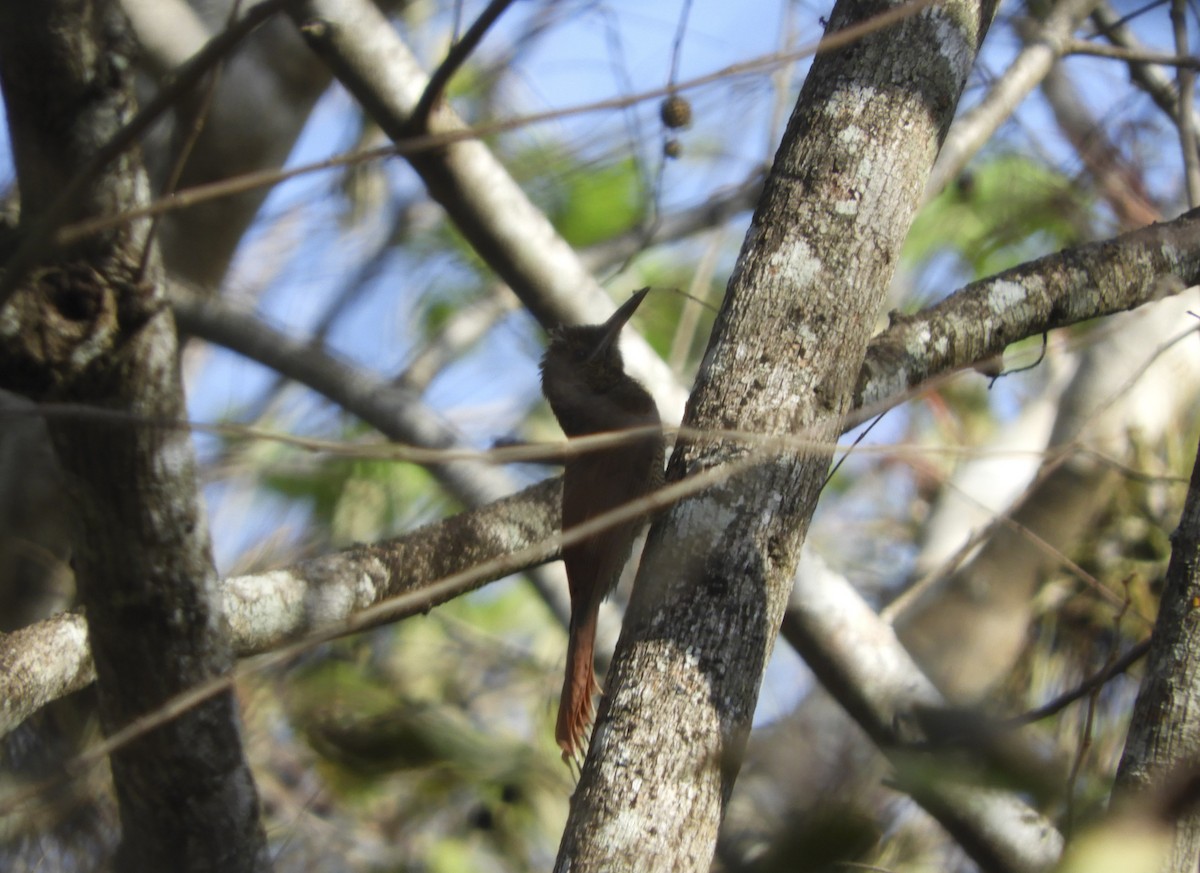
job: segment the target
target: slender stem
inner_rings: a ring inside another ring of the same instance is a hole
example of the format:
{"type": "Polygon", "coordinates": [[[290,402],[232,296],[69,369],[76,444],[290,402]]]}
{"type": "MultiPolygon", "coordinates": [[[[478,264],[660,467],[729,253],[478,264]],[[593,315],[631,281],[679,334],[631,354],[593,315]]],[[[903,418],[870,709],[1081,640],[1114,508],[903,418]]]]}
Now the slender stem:
{"type": "Polygon", "coordinates": [[[452,45],[442,64],[434,71],[411,116],[410,123],[415,131],[426,133],[430,114],[434,105],[442,95],[449,81],[479,44],[487,31],[499,18],[513,0],[492,0],[481,14],[462,37],[452,45]]]}

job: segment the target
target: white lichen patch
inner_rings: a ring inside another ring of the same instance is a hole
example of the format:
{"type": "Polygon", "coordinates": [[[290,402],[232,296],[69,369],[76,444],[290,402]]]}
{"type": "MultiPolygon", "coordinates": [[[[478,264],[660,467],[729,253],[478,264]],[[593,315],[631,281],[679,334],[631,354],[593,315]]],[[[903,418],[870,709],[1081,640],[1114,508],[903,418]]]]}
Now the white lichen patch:
{"type": "Polygon", "coordinates": [[[858,125],[847,125],[838,132],[836,137],[840,142],[849,147],[856,147],[868,141],[866,133],[858,125]]]}
{"type": "Polygon", "coordinates": [[[258,641],[269,642],[297,628],[303,627],[305,601],[309,587],[306,581],[288,570],[275,570],[259,574],[227,578],[222,586],[222,606],[238,647],[258,648],[258,641]]]}
{"type": "MultiPolygon", "coordinates": [[[[56,631],[65,648],[77,648],[88,642],[88,632],[86,622],[82,620],[63,622],[56,625],[56,631]]],[[[57,651],[55,648],[49,651],[57,651]]]]}
{"type": "Polygon", "coordinates": [[[782,247],[770,253],[765,261],[768,272],[794,286],[807,287],[813,285],[823,271],[823,262],[813,252],[805,239],[794,239],[790,246],[782,247]]]}
{"type": "MultiPolygon", "coordinates": [[[[886,173],[877,172],[877,165],[873,155],[879,150],[873,150],[869,152],[864,151],[855,168],[856,185],[860,191],[869,189],[874,185],[883,183],[887,177],[886,173]]],[[[879,155],[886,159],[886,155],[879,155]]]]}
{"type": "Polygon", "coordinates": [[[680,540],[685,541],[694,538],[698,541],[713,541],[709,538],[717,537],[732,525],[738,514],[735,507],[728,505],[721,492],[711,491],[699,497],[681,504],[678,511],[680,540]]]}
{"type": "Polygon", "coordinates": [[[995,313],[1003,313],[1023,304],[1026,300],[1028,295],[1027,289],[1019,283],[1008,281],[999,281],[994,283],[988,294],[987,300],[990,310],[995,313]]]}
{"type": "Polygon", "coordinates": [[[163,481],[174,482],[191,481],[194,471],[194,459],[192,445],[185,431],[176,431],[161,443],[153,459],[155,475],[163,481]]]}
{"type": "Polygon", "coordinates": [[[818,342],[818,336],[809,323],[803,322],[795,325],[795,333],[798,341],[806,347],[810,348],[818,342]]]}
{"type": "Polygon", "coordinates": [[[20,331],[20,321],[18,317],[17,307],[12,305],[0,306],[0,338],[9,339],[18,335],[20,331]]]}
{"type": "Polygon", "coordinates": [[[929,346],[931,342],[932,336],[931,330],[927,325],[923,325],[919,330],[914,332],[906,345],[905,353],[911,356],[915,357],[921,355],[929,346]]]}
{"type": "Polygon", "coordinates": [[[108,330],[94,330],[86,339],[75,346],[69,357],[69,361],[72,368],[77,371],[81,371],[85,369],[109,347],[111,340],[108,330]]]}
{"type": "Polygon", "coordinates": [[[326,584],[315,588],[309,595],[309,611],[313,625],[322,625],[343,620],[358,610],[376,602],[376,587],[370,574],[364,570],[351,579],[341,578],[338,584],[326,584]]]}
{"type": "Polygon", "coordinates": [[[856,117],[863,113],[865,107],[872,104],[878,96],[878,90],[871,86],[861,86],[842,89],[835,92],[822,108],[822,113],[827,116],[838,120],[840,126],[851,127],[845,123],[848,118],[856,117]]]}
{"type": "Polygon", "coordinates": [[[947,9],[935,4],[920,13],[933,24],[936,43],[935,49],[946,61],[958,81],[964,80],[973,65],[975,53],[974,48],[960,23],[947,13],[947,9]]]}

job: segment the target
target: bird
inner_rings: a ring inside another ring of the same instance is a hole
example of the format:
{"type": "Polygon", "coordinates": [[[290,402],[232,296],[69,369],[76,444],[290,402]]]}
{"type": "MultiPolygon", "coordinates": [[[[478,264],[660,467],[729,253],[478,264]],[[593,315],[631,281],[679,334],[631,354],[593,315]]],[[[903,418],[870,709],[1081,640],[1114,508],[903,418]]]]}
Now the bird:
{"type": "MultiPolygon", "coordinates": [[[[660,416],[651,394],[635,379],[626,373],[618,345],[620,332],[651,289],[639,289],[603,324],[554,328],[541,364],[542,391],[567,438],[660,426],[660,416]]],[[[593,696],[600,691],[593,668],[594,647],[600,603],[615,587],[645,519],[625,521],[563,548],[571,604],[566,669],[554,735],[566,761],[576,760],[593,717],[593,696]]],[[[664,442],[661,430],[649,430],[569,458],[565,463],[562,505],[562,527],[565,531],[656,490],[663,483],[664,442]]]]}

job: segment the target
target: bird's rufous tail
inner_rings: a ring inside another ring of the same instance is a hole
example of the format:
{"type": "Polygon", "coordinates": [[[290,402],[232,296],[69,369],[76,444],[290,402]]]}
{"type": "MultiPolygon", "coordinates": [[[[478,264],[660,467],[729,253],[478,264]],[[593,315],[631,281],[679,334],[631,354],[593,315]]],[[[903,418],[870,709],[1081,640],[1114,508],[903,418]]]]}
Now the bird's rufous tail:
{"type": "Polygon", "coordinates": [[[585,734],[593,719],[593,695],[600,691],[594,672],[593,663],[597,616],[594,611],[577,623],[572,620],[567,653],[567,662],[555,733],[556,740],[563,752],[564,762],[574,760],[582,748],[585,734]]]}

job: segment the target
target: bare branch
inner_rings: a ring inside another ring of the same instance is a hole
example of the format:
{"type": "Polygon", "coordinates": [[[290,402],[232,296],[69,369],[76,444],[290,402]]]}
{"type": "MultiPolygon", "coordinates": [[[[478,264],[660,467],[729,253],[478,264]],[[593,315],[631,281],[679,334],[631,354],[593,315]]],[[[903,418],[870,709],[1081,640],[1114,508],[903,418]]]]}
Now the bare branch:
{"type": "Polygon", "coordinates": [[[1115,59],[1140,64],[1187,67],[1200,70],[1200,58],[1193,55],[1180,55],[1126,47],[1117,45],[1104,45],[1081,39],[1074,38],[1066,41],[1064,55],[1083,55],[1115,59]]]}
{"type": "MultiPolygon", "coordinates": [[[[219,299],[201,297],[180,292],[173,305],[182,330],[231,349],[309,387],[332,400],[394,441],[429,449],[450,449],[458,444],[460,436],[404,384],[391,383],[343,361],[305,341],[290,338],[247,313],[238,312],[219,299]]],[[[500,499],[514,490],[514,481],[500,468],[475,461],[463,460],[429,464],[428,469],[454,496],[469,506],[480,506],[500,499]]],[[[531,577],[541,596],[559,616],[567,616],[561,568],[535,570],[531,577]]]]}
{"type": "MultiPolygon", "coordinates": [[[[1176,115],[1180,120],[1178,127],[1189,206],[1193,208],[1200,206],[1200,158],[1197,154],[1195,129],[1185,121],[1194,103],[1195,83],[1194,70],[1187,66],[1178,66],[1177,71],[1177,84],[1179,107],[1176,115]]],[[[1180,0],[1173,0],[1171,8],[1171,18],[1176,50],[1183,57],[1189,53],[1188,43],[1186,5],[1180,0]]]]}
{"type": "Polygon", "coordinates": [[[482,40],[487,31],[511,4],[513,0],[492,0],[462,37],[454,43],[446,57],[430,77],[425,89],[413,110],[409,123],[415,131],[424,132],[427,126],[432,108],[442,96],[450,80],[482,40]]]}
{"type": "Polygon", "coordinates": [[[1094,118],[1063,65],[1057,63],[1043,80],[1042,92],[1053,110],[1057,123],[1076,150],[1099,192],[1116,214],[1124,230],[1142,227],[1161,219],[1161,213],[1152,200],[1139,174],[1124,157],[1098,121],[1094,118]]]}
{"type": "MultiPolygon", "coordinates": [[[[1132,81],[1145,91],[1162,111],[1179,124],[1187,124],[1195,128],[1200,121],[1193,107],[1189,107],[1182,118],[1179,114],[1179,104],[1174,84],[1158,65],[1131,60],[1129,64],[1132,81]]],[[[1136,53],[1144,52],[1145,48],[1118,14],[1105,1],[1101,0],[1092,14],[1092,19],[1101,35],[1115,46],[1136,53]]]]}
{"type": "Polygon", "coordinates": [[[889,328],[872,342],[859,377],[855,398],[856,408],[877,412],[934,376],[953,371],[967,361],[978,362],[1000,355],[1009,344],[1033,335],[1095,317],[1131,309],[1200,282],[1200,211],[1194,210],[1173,221],[1133,231],[1111,240],[1070,249],[1035,260],[965,287],[936,305],[910,317],[893,314],[889,328]]]}
{"type": "Polygon", "coordinates": [[[1070,37],[1095,6],[1098,0],[1062,0],[1055,5],[1043,24],[1035,27],[1024,48],[981,103],[955,120],[945,138],[926,187],[925,199],[930,200],[963,171],[971,159],[1044,77],[1065,50],[1070,37]]]}
{"type": "MultiPolygon", "coordinates": [[[[571,249],[482,142],[472,140],[407,154],[409,161],[472,247],[512,289],[541,324],[547,328],[564,323],[601,323],[612,312],[612,302],[571,249]]],[[[400,144],[410,135],[411,116],[428,82],[408,48],[377,8],[362,0],[307,0],[295,5],[293,14],[308,42],[387,134],[400,144]]],[[[624,343],[629,366],[650,389],[667,419],[678,419],[686,395],[655,351],[634,334],[624,343]]],[[[427,125],[431,133],[461,132],[467,128],[448,106],[434,107],[427,125]]]]}
{"type": "MultiPolygon", "coordinates": [[[[808,558],[800,564],[781,631],[831,693],[885,754],[903,753],[906,747],[922,742],[914,713],[923,708],[943,708],[946,703],[897,638],[890,624],[880,619],[845,578],[808,558]]],[[[1050,822],[1028,807],[1015,793],[931,780],[910,787],[916,798],[963,845],[984,870],[1045,870],[1056,862],[1062,850],[1063,838],[1050,822]]]]}
{"type": "MultiPolygon", "coordinates": [[[[857,406],[875,411],[902,401],[931,378],[966,367],[1000,353],[1007,344],[1042,331],[1138,306],[1155,298],[1161,289],[1160,277],[1178,275],[1184,284],[1200,282],[1200,256],[1190,252],[1188,237],[1194,233],[1200,214],[1190,213],[1172,222],[1136,231],[1106,243],[1069,250],[1049,258],[1051,273],[1061,281],[1040,288],[1045,296],[1028,302],[1016,297],[1005,298],[993,315],[1004,317],[1002,325],[972,314],[987,310],[1003,283],[1026,274],[1021,267],[1004,275],[1011,278],[985,280],[960,290],[937,306],[911,317],[897,318],[887,330],[872,341],[858,383],[857,406]],[[1145,262],[1144,277],[1126,282],[1130,262],[1145,262]],[[1064,264],[1076,265],[1069,277],[1060,267],[1064,264]],[[1155,266],[1155,253],[1165,258],[1155,266]]],[[[214,341],[223,341],[234,349],[303,382],[398,440],[424,436],[436,445],[451,437],[432,418],[415,413],[410,395],[356,369],[313,350],[307,343],[289,340],[218,303],[194,300],[177,302],[182,325],[214,341]]],[[[479,487],[478,473],[495,470],[479,464],[457,481],[472,489],[479,487]]],[[[78,674],[85,654],[81,651],[64,672],[78,674]]]]}

